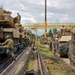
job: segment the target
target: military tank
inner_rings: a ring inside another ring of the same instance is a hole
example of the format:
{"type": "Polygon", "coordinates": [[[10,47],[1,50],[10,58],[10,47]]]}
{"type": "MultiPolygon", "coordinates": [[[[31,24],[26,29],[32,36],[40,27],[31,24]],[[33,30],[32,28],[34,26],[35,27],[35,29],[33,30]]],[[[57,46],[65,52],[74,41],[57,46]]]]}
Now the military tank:
{"type": "MultiPolygon", "coordinates": [[[[25,38],[24,31],[24,27],[23,29],[22,25],[19,24],[17,20],[17,18],[15,18],[11,17],[12,12],[4,10],[1,6],[0,8],[0,43],[3,43],[5,40],[5,36],[8,35],[13,39],[14,43],[14,51],[15,53],[22,49],[22,48],[27,47],[29,43],[27,39],[25,38]]],[[[5,53],[10,54],[10,53],[11,52],[7,53],[7,50],[6,50],[0,46],[0,56],[5,53]]]]}
{"type": "Polygon", "coordinates": [[[59,51],[60,57],[68,57],[68,47],[69,47],[68,43],[71,39],[71,35],[69,36],[62,36],[59,40],[59,51]]]}
{"type": "Polygon", "coordinates": [[[70,60],[70,64],[74,66],[75,68],[75,31],[73,34],[72,32],[72,37],[70,42],[69,43],[69,48],[68,55],[70,60]]]}
{"type": "MultiPolygon", "coordinates": [[[[68,43],[71,39],[71,37],[72,31],[71,33],[71,28],[68,28],[63,25],[60,30],[58,34],[59,34],[60,34],[59,41],[58,39],[59,43],[59,50],[58,50],[60,57],[68,57],[68,46],[69,48],[68,43]]],[[[58,36],[59,36],[59,35],[58,35],[58,36]]]]}

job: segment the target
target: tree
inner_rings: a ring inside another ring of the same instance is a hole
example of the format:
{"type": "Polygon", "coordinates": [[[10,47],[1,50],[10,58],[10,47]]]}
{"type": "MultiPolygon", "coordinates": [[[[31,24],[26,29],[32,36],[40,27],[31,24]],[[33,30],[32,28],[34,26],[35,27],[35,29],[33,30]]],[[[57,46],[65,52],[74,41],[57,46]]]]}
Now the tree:
{"type": "Polygon", "coordinates": [[[42,34],[41,37],[44,37],[44,34],[42,34]]]}
{"type": "Polygon", "coordinates": [[[53,30],[53,34],[57,34],[57,29],[55,27],[53,30]]]}
{"type": "Polygon", "coordinates": [[[31,38],[35,38],[35,34],[30,35],[33,37],[31,38]]]}
{"type": "Polygon", "coordinates": [[[29,31],[28,29],[27,34],[31,36],[32,35],[32,31],[30,29],[29,31]]]}
{"type": "Polygon", "coordinates": [[[52,30],[50,29],[48,33],[48,36],[51,37],[53,36],[52,30]]]}

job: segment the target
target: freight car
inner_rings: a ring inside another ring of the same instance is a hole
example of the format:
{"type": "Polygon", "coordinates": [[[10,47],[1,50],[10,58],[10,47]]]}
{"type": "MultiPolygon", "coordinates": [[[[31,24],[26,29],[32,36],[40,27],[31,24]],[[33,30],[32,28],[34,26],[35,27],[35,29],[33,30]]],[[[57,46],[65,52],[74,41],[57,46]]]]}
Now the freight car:
{"type": "MultiPolygon", "coordinates": [[[[14,28],[1,28],[0,31],[0,43],[3,43],[5,39],[4,37],[7,35],[10,35],[10,38],[11,36],[14,41],[14,52],[18,52],[18,50],[20,50],[28,45],[28,40],[27,39],[22,37],[22,34],[24,33],[20,33],[18,29],[14,28]]],[[[0,48],[0,54],[3,53],[7,52],[5,51],[7,50],[4,50],[1,46],[0,48]]],[[[8,53],[9,53],[9,52],[8,51],[8,53]]]]}
{"type": "MultiPolygon", "coordinates": [[[[3,10],[3,8],[0,8],[0,43],[3,43],[5,40],[4,36],[5,37],[7,35],[8,35],[13,39],[14,43],[14,51],[15,53],[24,48],[25,47],[27,47],[29,43],[28,39],[24,37],[24,31],[22,26],[20,25],[19,25],[17,21],[15,22],[14,23],[14,18],[11,17],[11,12],[3,10]]],[[[2,56],[4,54],[8,54],[9,56],[10,52],[9,50],[6,50],[0,46],[0,56],[2,56]]]]}

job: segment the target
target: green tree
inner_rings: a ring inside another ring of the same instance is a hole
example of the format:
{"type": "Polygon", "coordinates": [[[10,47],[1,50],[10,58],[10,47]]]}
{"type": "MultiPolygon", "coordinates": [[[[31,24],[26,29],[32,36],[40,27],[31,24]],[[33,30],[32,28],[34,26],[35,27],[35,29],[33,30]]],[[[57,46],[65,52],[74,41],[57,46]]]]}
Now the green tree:
{"type": "Polygon", "coordinates": [[[48,33],[48,36],[51,37],[53,36],[52,30],[50,29],[48,33]]]}
{"type": "Polygon", "coordinates": [[[53,34],[57,34],[57,29],[55,27],[53,30],[53,34]]]}
{"type": "Polygon", "coordinates": [[[28,29],[27,34],[31,36],[32,35],[32,31],[30,29],[29,31],[28,29]]]}
{"type": "Polygon", "coordinates": [[[33,37],[31,38],[35,38],[35,34],[30,35],[33,37]]]}
{"type": "Polygon", "coordinates": [[[33,38],[35,38],[35,34],[33,34],[31,30],[28,30],[28,35],[32,37],[33,38]]]}

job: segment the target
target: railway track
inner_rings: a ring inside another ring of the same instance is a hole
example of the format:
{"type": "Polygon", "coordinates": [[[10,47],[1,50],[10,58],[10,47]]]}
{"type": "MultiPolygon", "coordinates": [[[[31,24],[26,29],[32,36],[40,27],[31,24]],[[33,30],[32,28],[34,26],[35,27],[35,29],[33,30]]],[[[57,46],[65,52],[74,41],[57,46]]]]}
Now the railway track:
{"type": "Polygon", "coordinates": [[[26,65],[32,65],[32,67],[30,66],[26,67],[23,73],[23,75],[50,75],[46,65],[45,66],[45,62],[42,60],[44,60],[39,49],[37,43],[36,45],[33,49],[32,47],[32,53],[34,53],[34,58],[29,58],[32,57],[31,53],[29,57],[28,64],[26,65]],[[31,62],[31,63],[30,64],[30,62],[31,62]]]}
{"type": "Polygon", "coordinates": [[[28,46],[26,49],[22,50],[18,53],[16,55],[16,61],[13,61],[12,58],[11,58],[5,62],[1,65],[0,66],[0,75],[22,75],[20,73],[22,72],[19,72],[23,67],[27,59],[27,57],[30,51],[30,47],[28,46]]]}
{"type": "Polygon", "coordinates": [[[37,60],[38,70],[38,74],[35,73],[35,75],[50,75],[48,71],[46,66],[45,65],[44,61],[43,63],[43,58],[37,45],[37,50],[36,54],[37,56],[37,60]]]}
{"type": "MultiPolygon", "coordinates": [[[[30,47],[28,47],[23,52],[21,52],[21,54],[19,54],[19,56],[16,57],[17,60],[16,61],[9,60],[5,63],[5,65],[3,65],[2,67],[0,67],[0,75],[22,75],[25,69],[25,65],[28,57],[28,55],[30,52],[31,51],[31,48],[30,47]],[[5,65],[7,65],[8,64],[8,66],[5,68],[5,65]],[[4,68],[4,70],[2,68],[4,68]],[[2,70],[1,70],[2,69],[2,70]]],[[[45,65],[45,63],[43,62],[43,58],[42,58],[39,48],[37,47],[37,49],[36,49],[37,67],[38,67],[38,71],[37,74],[35,72],[34,75],[50,75],[45,65]]]]}

